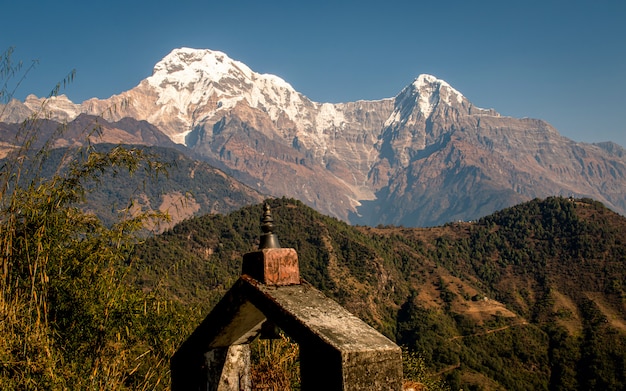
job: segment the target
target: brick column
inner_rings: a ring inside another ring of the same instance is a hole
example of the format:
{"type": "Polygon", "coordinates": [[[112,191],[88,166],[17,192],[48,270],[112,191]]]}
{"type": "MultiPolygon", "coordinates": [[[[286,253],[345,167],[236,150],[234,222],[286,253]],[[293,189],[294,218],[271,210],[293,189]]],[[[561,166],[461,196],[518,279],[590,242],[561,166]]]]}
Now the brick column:
{"type": "Polygon", "coordinates": [[[268,248],[245,254],[243,258],[242,274],[247,275],[266,285],[280,286],[289,285],[300,284],[300,278],[297,252],[291,248],[268,248]]]}

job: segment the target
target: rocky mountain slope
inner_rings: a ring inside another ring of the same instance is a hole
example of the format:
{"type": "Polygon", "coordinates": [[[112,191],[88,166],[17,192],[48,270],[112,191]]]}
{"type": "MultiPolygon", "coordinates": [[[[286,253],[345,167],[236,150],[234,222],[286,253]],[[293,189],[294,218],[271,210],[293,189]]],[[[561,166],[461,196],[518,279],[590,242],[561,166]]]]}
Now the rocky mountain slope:
{"type": "MultiPolygon", "coordinates": [[[[87,151],[92,148],[100,152],[121,143],[132,144],[134,148],[140,148],[152,155],[167,169],[159,175],[142,170],[131,175],[127,172],[103,172],[97,183],[87,185],[89,190],[85,202],[86,208],[93,212],[107,225],[119,219],[119,214],[132,203],[134,211],[159,211],[168,213],[170,221],[160,225],[156,230],[163,230],[189,217],[210,213],[226,213],[244,206],[260,202],[265,196],[205,162],[192,158],[193,153],[183,146],[172,142],[168,137],[148,122],[125,118],[115,122],[110,122],[98,117],[81,114],[73,120],[60,127],[58,122],[50,120],[36,121],[37,137],[21,125],[0,123],[0,136],[4,140],[13,140],[17,144],[22,143],[25,137],[32,141],[31,149],[20,174],[26,182],[33,177],[50,178],[67,168],[70,156],[79,161],[88,157],[87,151]],[[44,156],[45,165],[35,155],[44,156]],[[50,148],[44,147],[49,142],[50,148]]],[[[15,145],[4,145],[0,150],[0,165],[5,163],[3,159],[14,149],[15,145]]]]}
{"type": "MultiPolygon", "coordinates": [[[[277,76],[256,73],[244,64],[216,51],[183,48],[174,50],[155,66],[153,74],[133,89],[103,100],[92,99],[76,105],[61,95],[44,103],[50,118],[65,122],[82,113],[101,115],[113,121],[129,118],[150,123],[165,133],[173,142],[187,146],[196,155],[263,193],[296,198],[324,213],[358,224],[398,224],[410,226],[428,226],[456,220],[471,220],[524,200],[551,195],[582,196],[599,200],[619,213],[626,214],[626,151],[614,143],[590,144],[578,143],[561,136],[553,127],[541,120],[504,117],[493,111],[479,108],[444,81],[429,75],[420,75],[394,98],[333,104],[312,102],[277,76]]],[[[0,121],[14,124],[42,106],[43,100],[30,96],[23,102],[13,101],[8,104],[0,121]]]]}

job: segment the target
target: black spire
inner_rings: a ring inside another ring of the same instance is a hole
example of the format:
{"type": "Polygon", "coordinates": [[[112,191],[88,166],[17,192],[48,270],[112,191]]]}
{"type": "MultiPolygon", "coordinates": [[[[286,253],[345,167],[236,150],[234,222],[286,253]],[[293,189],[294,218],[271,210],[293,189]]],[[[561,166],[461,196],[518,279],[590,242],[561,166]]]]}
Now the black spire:
{"type": "Polygon", "coordinates": [[[273,232],[274,226],[270,208],[269,204],[266,202],[264,205],[264,211],[263,215],[261,219],[261,225],[262,233],[260,239],[259,249],[279,248],[281,247],[279,243],[278,238],[273,232]]]}

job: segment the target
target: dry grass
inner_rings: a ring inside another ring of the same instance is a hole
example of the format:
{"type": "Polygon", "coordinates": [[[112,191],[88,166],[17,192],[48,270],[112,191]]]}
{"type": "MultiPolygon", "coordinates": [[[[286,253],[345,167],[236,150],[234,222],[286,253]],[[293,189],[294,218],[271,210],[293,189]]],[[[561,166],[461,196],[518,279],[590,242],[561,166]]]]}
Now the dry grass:
{"type": "Polygon", "coordinates": [[[266,340],[258,339],[251,345],[252,351],[253,363],[251,368],[252,386],[252,390],[277,391],[286,391],[299,389],[300,380],[299,361],[299,348],[297,344],[293,343],[287,338],[283,336],[281,339],[274,339],[266,340]]]}

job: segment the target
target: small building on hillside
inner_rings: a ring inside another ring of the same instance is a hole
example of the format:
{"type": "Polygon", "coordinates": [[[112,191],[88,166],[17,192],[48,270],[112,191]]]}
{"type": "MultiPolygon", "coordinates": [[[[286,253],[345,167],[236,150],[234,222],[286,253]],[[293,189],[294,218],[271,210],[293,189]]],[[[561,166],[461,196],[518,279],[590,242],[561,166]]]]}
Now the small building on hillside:
{"type": "Polygon", "coordinates": [[[250,343],[266,329],[279,328],[297,342],[300,348],[301,389],[305,391],[360,390],[402,390],[402,369],[401,350],[397,345],[300,278],[297,252],[291,248],[281,248],[273,231],[273,222],[269,207],[266,203],[262,221],[262,232],[259,250],[244,255],[241,276],[220,301],[171,358],[172,391],[197,390],[228,391],[251,390],[250,363],[250,343]]]}

